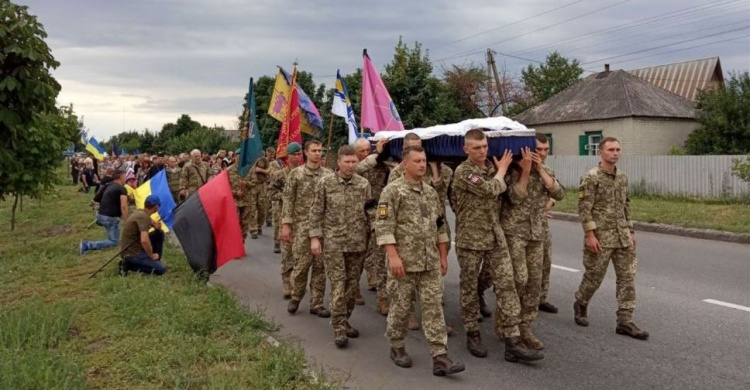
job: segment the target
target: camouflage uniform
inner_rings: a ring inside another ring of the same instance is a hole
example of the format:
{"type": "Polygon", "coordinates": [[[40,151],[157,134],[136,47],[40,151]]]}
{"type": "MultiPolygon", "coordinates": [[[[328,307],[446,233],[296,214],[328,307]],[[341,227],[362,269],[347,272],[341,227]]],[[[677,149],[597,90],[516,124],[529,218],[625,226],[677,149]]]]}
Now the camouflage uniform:
{"type": "Polygon", "coordinates": [[[443,292],[443,285],[440,268],[440,260],[437,244],[449,242],[443,215],[445,211],[438,209],[438,193],[430,186],[424,184],[420,186],[412,185],[404,178],[391,182],[383,191],[379,200],[376,225],[377,245],[395,244],[404,266],[405,276],[400,279],[393,278],[389,268],[388,288],[392,301],[388,315],[386,335],[390,339],[391,348],[404,348],[408,319],[413,312],[412,303],[415,293],[419,296],[422,313],[422,323],[425,336],[430,346],[430,353],[432,357],[447,353],[447,338],[444,315],[441,303],[443,292]]]}
{"type": "Polygon", "coordinates": [[[602,248],[599,253],[593,253],[584,248],[583,260],[585,271],[583,278],[575,297],[580,304],[586,306],[604,278],[611,258],[616,276],[616,297],[618,304],[618,322],[622,323],[631,321],[635,305],[635,277],[637,261],[631,234],[633,227],[630,215],[628,192],[628,180],[625,174],[616,169],[613,175],[597,166],[581,177],[579,188],[579,211],[584,231],[593,230],[602,248]]]}
{"type": "Polygon", "coordinates": [[[243,240],[244,240],[249,230],[250,219],[249,216],[249,208],[248,206],[250,201],[251,187],[248,185],[247,180],[241,177],[238,171],[237,164],[235,164],[227,168],[227,172],[230,180],[233,195],[238,211],[240,224],[243,240]]]}
{"type": "Polygon", "coordinates": [[[456,248],[460,269],[460,298],[462,318],[467,332],[479,332],[478,320],[480,306],[477,291],[478,275],[482,266],[491,275],[490,282],[494,284],[496,293],[498,297],[495,316],[495,332],[500,337],[515,337],[520,335],[518,327],[520,304],[513,278],[513,269],[504,234],[499,222],[500,206],[500,196],[506,189],[505,182],[495,178],[496,170],[493,164],[487,162],[485,167],[480,167],[468,159],[457,167],[453,182],[451,195],[456,215],[456,248]]]}
{"type": "MultiPolygon", "coordinates": [[[[273,202],[271,198],[271,180],[276,172],[281,170],[282,168],[281,164],[279,160],[272,160],[269,164],[268,183],[266,195],[266,223],[269,224],[273,222],[274,214],[273,206],[273,202]]],[[[277,243],[279,242],[279,238],[278,229],[274,226],[274,242],[277,243]]]]}
{"type": "Polygon", "coordinates": [[[505,178],[508,189],[506,206],[501,214],[500,222],[506,235],[509,251],[512,260],[516,287],[521,304],[520,324],[527,325],[533,322],[538,313],[542,275],[543,243],[546,238],[544,227],[546,219],[546,205],[549,198],[560,200],[564,197],[564,189],[554,178],[554,174],[549,167],[541,166],[553,178],[554,182],[551,188],[546,187],[540,174],[533,168],[530,173],[525,191],[521,190],[518,185],[521,175],[520,169],[513,169],[505,178]]]}
{"type": "Polygon", "coordinates": [[[293,288],[292,299],[299,302],[305,296],[309,272],[310,274],[311,304],[309,309],[316,309],[323,306],[326,280],[324,265],[322,258],[314,258],[311,253],[309,235],[310,221],[309,217],[313,199],[312,194],[316,183],[324,175],[332,174],[331,170],[322,167],[314,170],[304,165],[291,170],[288,174],[282,197],[282,224],[292,224],[294,266],[292,274],[292,284],[293,288]]]}
{"type": "Polygon", "coordinates": [[[268,180],[268,175],[263,173],[255,172],[255,167],[268,168],[268,162],[264,157],[260,157],[254,164],[247,175],[246,180],[248,184],[248,190],[249,194],[248,201],[248,209],[249,229],[251,234],[257,234],[265,221],[265,212],[266,188],[268,180]]]}
{"type": "Polygon", "coordinates": [[[188,196],[191,195],[207,182],[209,173],[209,167],[207,163],[202,161],[196,165],[192,161],[188,161],[183,167],[181,171],[180,182],[180,188],[187,190],[188,196]]]}
{"type": "MultiPolygon", "coordinates": [[[[387,298],[387,266],[385,260],[385,254],[382,249],[377,245],[375,232],[371,231],[368,235],[368,245],[365,257],[365,263],[363,268],[368,270],[368,273],[376,275],[377,279],[377,298],[387,298]]],[[[374,155],[371,155],[366,158],[357,164],[357,173],[366,179],[370,184],[373,199],[378,200],[389,178],[390,169],[386,165],[379,163],[374,155]]]]}
{"type": "Polygon", "coordinates": [[[271,178],[271,182],[269,198],[273,201],[274,237],[280,244],[282,263],[281,269],[282,281],[284,287],[284,291],[292,291],[291,277],[294,264],[294,259],[292,251],[292,244],[280,240],[280,229],[282,218],[282,197],[288,175],[292,168],[288,166],[276,171],[271,178]]]}
{"type": "Polygon", "coordinates": [[[549,292],[549,285],[551,269],[551,234],[549,228],[549,223],[547,218],[544,218],[543,226],[544,230],[543,252],[542,265],[542,276],[540,298],[539,300],[540,304],[546,302],[549,292]]]}
{"type": "Polygon", "coordinates": [[[370,219],[366,213],[365,205],[371,198],[370,186],[367,180],[355,174],[348,181],[337,174],[323,176],[316,184],[309,214],[310,225],[309,236],[321,239],[325,272],[331,284],[331,309],[333,329],[344,331],[355,305],[355,293],[359,288],[359,279],[361,274],[370,226],[370,219]]]}
{"type": "Polygon", "coordinates": [[[180,187],[181,167],[176,166],[174,170],[165,167],[165,175],[166,173],[169,188],[175,202],[175,203],[179,204],[180,199],[179,198],[179,193],[181,186],[180,187]]]}

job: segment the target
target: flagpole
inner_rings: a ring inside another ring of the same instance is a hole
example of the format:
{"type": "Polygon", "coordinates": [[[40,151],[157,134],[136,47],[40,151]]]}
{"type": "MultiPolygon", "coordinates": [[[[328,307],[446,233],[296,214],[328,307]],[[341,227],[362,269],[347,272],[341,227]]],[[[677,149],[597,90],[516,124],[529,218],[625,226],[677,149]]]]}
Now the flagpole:
{"type": "Polygon", "coordinates": [[[334,115],[335,114],[331,113],[330,125],[329,127],[327,145],[327,153],[329,154],[332,152],[330,151],[332,139],[332,134],[334,122],[334,115]]]}

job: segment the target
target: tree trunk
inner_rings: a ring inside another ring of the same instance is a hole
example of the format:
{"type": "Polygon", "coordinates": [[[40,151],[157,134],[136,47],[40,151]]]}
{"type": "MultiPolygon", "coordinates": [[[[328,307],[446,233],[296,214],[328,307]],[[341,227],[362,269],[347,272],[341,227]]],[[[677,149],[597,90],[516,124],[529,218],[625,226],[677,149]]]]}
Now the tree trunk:
{"type": "Polygon", "coordinates": [[[16,211],[19,200],[19,195],[15,194],[14,198],[14,202],[12,207],[11,220],[11,231],[14,231],[15,227],[16,217],[16,211]]]}
{"type": "Polygon", "coordinates": [[[23,198],[21,195],[20,200],[19,210],[22,214],[23,212],[23,198]]]}

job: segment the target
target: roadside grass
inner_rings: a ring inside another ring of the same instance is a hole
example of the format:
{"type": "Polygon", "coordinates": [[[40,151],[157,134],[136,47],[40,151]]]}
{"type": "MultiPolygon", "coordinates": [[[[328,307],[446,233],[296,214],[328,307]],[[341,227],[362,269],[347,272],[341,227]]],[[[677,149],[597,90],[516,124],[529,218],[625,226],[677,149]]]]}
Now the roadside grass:
{"type": "MultiPolygon", "coordinates": [[[[711,200],[671,197],[637,195],[631,197],[631,212],[633,220],[644,222],[669,224],[689,228],[699,228],[719,230],[738,233],[750,233],[750,204],[729,200],[711,200]]],[[[578,192],[574,190],[568,190],[564,199],[556,204],[555,211],[577,213],[578,192]]]]}
{"type": "Polygon", "coordinates": [[[77,193],[72,186],[59,186],[56,194],[37,202],[26,199],[23,212],[19,212],[16,230],[10,233],[10,201],[0,202],[0,389],[149,389],[164,388],[197,389],[319,389],[331,387],[324,380],[314,381],[305,367],[304,353],[296,346],[285,344],[275,347],[265,342],[266,333],[276,328],[258,313],[247,312],[222,286],[209,287],[197,281],[191,272],[183,255],[169,245],[165,246],[166,275],[159,277],[131,274],[125,278],[117,276],[116,260],[93,280],[88,275],[117,253],[117,249],[93,252],[84,256],[78,256],[77,245],[80,238],[99,239],[104,237],[104,230],[97,226],[86,229],[94,214],[88,205],[93,195],[77,193]]]}

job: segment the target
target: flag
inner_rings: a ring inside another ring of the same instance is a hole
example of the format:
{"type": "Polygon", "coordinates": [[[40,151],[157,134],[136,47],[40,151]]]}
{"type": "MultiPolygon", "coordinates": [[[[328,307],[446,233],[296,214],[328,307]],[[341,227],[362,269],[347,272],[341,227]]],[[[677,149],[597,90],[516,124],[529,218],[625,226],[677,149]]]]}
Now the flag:
{"type": "Polygon", "coordinates": [[[361,127],[369,129],[372,134],[382,130],[405,130],[404,126],[393,102],[380,76],[371,61],[365,48],[363,52],[364,67],[363,72],[362,101],[361,110],[361,127]]]}
{"type": "Polygon", "coordinates": [[[234,259],[240,258],[246,255],[236,206],[233,198],[227,171],[225,170],[201,187],[195,195],[190,196],[175,213],[174,226],[174,231],[180,242],[190,265],[194,272],[204,272],[212,273],[221,266],[234,259]]]}
{"type": "Polygon", "coordinates": [[[158,196],[161,202],[158,213],[151,214],[152,219],[157,221],[161,219],[162,225],[162,230],[166,232],[172,229],[174,219],[172,212],[177,206],[172,196],[166,175],[166,170],[162,169],[153,177],[134,190],[135,205],[137,209],[143,209],[146,197],[150,195],[154,195],[158,196]]]}
{"type": "Polygon", "coordinates": [[[257,124],[257,116],[254,89],[253,78],[250,78],[247,105],[245,112],[245,116],[246,127],[240,130],[240,145],[241,153],[239,159],[238,171],[242,177],[247,175],[251,167],[255,162],[263,153],[263,149],[261,141],[261,136],[257,124]]]}
{"type": "MultiPolygon", "coordinates": [[[[279,138],[277,144],[276,157],[283,158],[287,156],[286,147],[292,142],[296,142],[302,145],[301,128],[300,129],[301,124],[298,89],[296,88],[291,88],[291,94],[289,104],[279,132],[279,138]]],[[[296,68],[292,78],[292,87],[296,86],[296,68]]]]}
{"type": "Polygon", "coordinates": [[[116,140],[114,139],[112,139],[111,144],[111,151],[113,156],[118,156],[119,151],[117,145],[116,140]]]}
{"type": "Polygon", "coordinates": [[[87,151],[91,153],[97,160],[102,161],[105,159],[104,154],[106,153],[104,148],[103,148],[94,137],[90,137],[85,145],[87,151]]]}
{"type": "Polygon", "coordinates": [[[347,88],[343,79],[340,74],[339,70],[337,70],[337,80],[336,78],[332,107],[332,113],[337,116],[345,118],[348,126],[348,140],[350,145],[354,144],[359,135],[353,108],[350,101],[347,88]]]}
{"type": "MultiPolygon", "coordinates": [[[[276,77],[274,90],[268,110],[268,114],[276,120],[283,122],[286,113],[286,109],[290,100],[291,91],[292,77],[281,68],[280,67],[276,77]]],[[[302,113],[304,114],[301,119],[301,124],[300,128],[302,132],[315,136],[323,127],[321,118],[318,109],[306,93],[302,89],[299,85],[295,85],[298,95],[298,103],[302,113]]]]}

